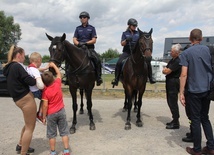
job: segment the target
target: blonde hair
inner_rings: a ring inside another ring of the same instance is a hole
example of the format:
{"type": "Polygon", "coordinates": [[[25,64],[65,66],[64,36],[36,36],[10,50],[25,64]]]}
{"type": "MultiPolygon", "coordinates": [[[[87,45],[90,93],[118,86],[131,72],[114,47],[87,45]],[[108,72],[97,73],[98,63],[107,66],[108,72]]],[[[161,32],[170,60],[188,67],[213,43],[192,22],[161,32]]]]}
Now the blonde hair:
{"type": "Polygon", "coordinates": [[[20,47],[18,47],[14,45],[13,44],[10,48],[10,50],[8,52],[7,58],[7,62],[8,63],[4,64],[4,66],[13,61],[13,60],[19,52],[19,54],[20,54],[24,53],[24,49],[20,47]]]}
{"type": "Polygon", "coordinates": [[[36,62],[40,59],[42,59],[42,56],[37,52],[33,52],[30,56],[29,58],[30,62],[30,63],[35,62],[36,62]]]}

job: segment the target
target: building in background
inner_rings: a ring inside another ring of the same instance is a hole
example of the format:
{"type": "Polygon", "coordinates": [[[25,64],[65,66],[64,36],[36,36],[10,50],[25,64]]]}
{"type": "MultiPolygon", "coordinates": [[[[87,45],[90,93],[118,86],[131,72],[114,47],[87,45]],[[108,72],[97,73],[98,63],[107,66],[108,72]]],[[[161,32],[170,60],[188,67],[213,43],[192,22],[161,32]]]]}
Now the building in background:
{"type": "MultiPolygon", "coordinates": [[[[164,62],[168,62],[171,59],[170,52],[172,45],[179,43],[183,48],[187,45],[190,44],[189,38],[187,37],[179,37],[175,38],[165,38],[165,42],[163,56],[163,60],[164,62]]],[[[201,44],[209,46],[214,46],[214,36],[205,36],[202,41],[201,44]]]]}

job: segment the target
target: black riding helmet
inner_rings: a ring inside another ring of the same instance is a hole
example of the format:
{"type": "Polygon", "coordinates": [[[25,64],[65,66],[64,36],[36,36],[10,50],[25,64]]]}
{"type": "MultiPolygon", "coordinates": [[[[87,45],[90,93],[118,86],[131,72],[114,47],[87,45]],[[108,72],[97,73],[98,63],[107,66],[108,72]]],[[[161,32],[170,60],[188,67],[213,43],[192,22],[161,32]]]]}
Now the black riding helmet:
{"type": "Polygon", "coordinates": [[[84,11],[80,13],[79,18],[81,18],[83,16],[88,17],[86,18],[90,19],[90,16],[88,12],[84,11]]]}
{"type": "Polygon", "coordinates": [[[130,18],[127,23],[127,25],[139,26],[138,25],[138,23],[136,19],[132,18],[130,18]]]}

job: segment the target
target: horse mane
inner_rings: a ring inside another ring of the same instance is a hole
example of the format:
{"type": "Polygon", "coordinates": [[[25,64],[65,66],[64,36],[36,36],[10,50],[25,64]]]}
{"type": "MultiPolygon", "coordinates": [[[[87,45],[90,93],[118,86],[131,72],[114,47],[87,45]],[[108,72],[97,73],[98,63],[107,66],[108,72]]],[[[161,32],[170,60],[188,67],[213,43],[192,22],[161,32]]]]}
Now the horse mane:
{"type": "Polygon", "coordinates": [[[64,43],[70,46],[71,46],[77,50],[80,49],[78,47],[71,43],[67,40],[64,40],[64,43]]]}

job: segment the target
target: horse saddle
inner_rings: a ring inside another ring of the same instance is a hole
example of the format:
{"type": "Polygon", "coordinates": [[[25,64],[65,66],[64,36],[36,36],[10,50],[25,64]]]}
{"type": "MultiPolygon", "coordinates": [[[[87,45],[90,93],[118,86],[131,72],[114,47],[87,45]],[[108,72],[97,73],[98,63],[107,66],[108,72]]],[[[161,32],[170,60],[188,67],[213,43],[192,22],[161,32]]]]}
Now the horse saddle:
{"type": "Polygon", "coordinates": [[[123,60],[122,59],[121,66],[121,75],[123,72],[123,70],[126,63],[128,59],[128,57],[126,58],[123,60]]]}

